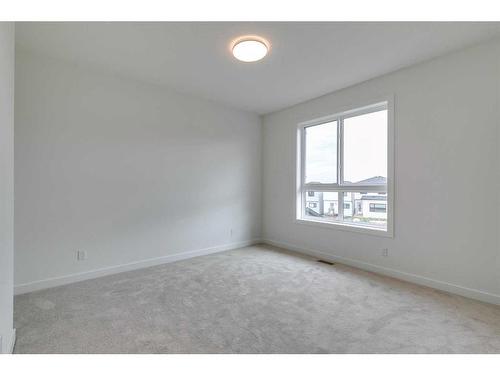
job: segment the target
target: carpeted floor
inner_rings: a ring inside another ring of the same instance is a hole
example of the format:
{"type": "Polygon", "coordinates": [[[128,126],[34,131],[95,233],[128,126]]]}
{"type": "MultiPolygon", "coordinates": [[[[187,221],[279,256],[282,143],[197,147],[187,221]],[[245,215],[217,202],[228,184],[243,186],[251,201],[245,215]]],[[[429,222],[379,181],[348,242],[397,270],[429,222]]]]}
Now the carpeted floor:
{"type": "Polygon", "coordinates": [[[500,353],[500,307],[486,304],[336,264],[332,266],[266,246],[254,246],[245,248],[77,283],[19,296],[15,300],[15,324],[17,331],[16,353],[500,353]]]}

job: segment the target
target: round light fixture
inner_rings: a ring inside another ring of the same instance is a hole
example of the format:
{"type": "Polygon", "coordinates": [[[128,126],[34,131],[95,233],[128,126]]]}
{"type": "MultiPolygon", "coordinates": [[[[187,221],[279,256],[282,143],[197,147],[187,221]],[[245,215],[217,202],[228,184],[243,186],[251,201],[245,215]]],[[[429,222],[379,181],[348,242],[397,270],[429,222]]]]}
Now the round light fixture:
{"type": "Polygon", "coordinates": [[[252,62],[259,61],[267,55],[269,48],[269,43],[265,39],[255,36],[248,36],[244,37],[241,37],[232,43],[232,52],[234,57],[239,60],[245,62],[252,62]]]}

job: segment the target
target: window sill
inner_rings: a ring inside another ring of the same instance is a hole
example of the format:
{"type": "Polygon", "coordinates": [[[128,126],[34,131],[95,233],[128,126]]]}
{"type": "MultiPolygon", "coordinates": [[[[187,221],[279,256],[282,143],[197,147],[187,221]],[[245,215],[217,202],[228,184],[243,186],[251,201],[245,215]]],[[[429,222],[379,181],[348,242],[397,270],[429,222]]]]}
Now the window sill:
{"type": "Polygon", "coordinates": [[[381,229],[373,227],[354,225],[343,223],[329,222],[317,220],[313,220],[297,218],[295,221],[298,224],[307,225],[317,227],[321,227],[329,229],[334,229],[359,233],[383,237],[393,238],[393,233],[388,229],[381,229]]]}

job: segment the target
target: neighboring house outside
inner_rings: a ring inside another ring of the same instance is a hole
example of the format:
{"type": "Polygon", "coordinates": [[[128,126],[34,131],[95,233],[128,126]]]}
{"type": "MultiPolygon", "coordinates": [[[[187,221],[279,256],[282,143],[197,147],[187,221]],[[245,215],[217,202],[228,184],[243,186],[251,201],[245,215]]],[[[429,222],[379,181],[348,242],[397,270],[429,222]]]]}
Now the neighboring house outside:
{"type": "MultiPolygon", "coordinates": [[[[380,193],[348,192],[344,192],[344,220],[351,220],[357,222],[365,221],[369,224],[383,224],[387,219],[387,197],[386,193],[380,193]]],[[[309,216],[328,219],[336,219],[339,213],[338,200],[338,192],[306,192],[306,214],[309,216]]],[[[356,184],[362,185],[371,184],[386,184],[386,178],[378,176],[353,184],[353,190],[356,184]]]]}
{"type": "Polygon", "coordinates": [[[387,196],[378,194],[368,194],[361,197],[362,207],[362,211],[363,215],[372,218],[383,219],[387,219],[387,196]]]}

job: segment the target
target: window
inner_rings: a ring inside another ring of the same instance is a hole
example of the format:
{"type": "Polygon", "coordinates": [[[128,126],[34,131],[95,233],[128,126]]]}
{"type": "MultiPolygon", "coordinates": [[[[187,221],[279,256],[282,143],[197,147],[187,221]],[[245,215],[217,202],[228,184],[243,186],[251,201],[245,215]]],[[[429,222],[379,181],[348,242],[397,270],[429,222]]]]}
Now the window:
{"type": "Polygon", "coordinates": [[[392,102],[386,101],[381,103],[343,112],[339,114],[301,124],[298,129],[297,188],[297,220],[343,227],[356,230],[392,234],[392,177],[391,170],[392,160],[391,118],[392,102]]]}
{"type": "Polygon", "coordinates": [[[372,203],[370,203],[370,212],[380,212],[385,213],[386,211],[386,204],[372,203]]]}

